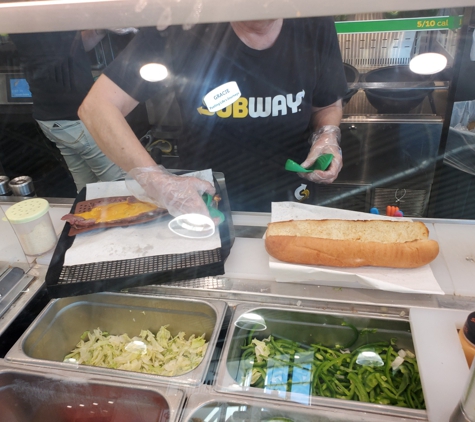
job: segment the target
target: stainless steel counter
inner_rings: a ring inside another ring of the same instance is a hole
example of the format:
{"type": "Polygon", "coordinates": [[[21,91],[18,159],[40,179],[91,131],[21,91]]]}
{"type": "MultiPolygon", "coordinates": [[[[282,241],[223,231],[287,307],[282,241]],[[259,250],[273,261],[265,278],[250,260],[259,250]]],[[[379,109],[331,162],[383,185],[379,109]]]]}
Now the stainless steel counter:
{"type": "MultiPolygon", "coordinates": [[[[231,314],[237,305],[244,303],[289,307],[299,310],[307,310],[323,312],[361,314],[380,317],[396,318],[411,322],[411,308],[429,312],[459,310],[453,319],[459,325],[460,316],[474,309],[475,285],[472,294],[470,289],[461,290],[457,276],[470,279],[475,271],[475,263],[469,259],[475,255],[475,245],[471,234],[475,227],[475,221],[443,220],[421,220],[431,227],[435,225],[444,229],[440,231],[441,257],[432,267],[435,276],[446,295],[439,295],[398,293],[364,288],[348,288],[309,284],[284,283],[273,280],[271,275],[262,271],[258,278],[251,275],[256,274],[246,256],[246,241],[256,242],[258,249],[263,247],[262,237],[271,214],[243,213],[233,213],[236,241],[226,265],[226,275],[188,280],[128,289],[125,293],[158,296],[171,296],[187,298],[202,298],[223,300],[228,304],[231,314]],[[236,276],[236,267],[241,267],[242,275],[236,276]],[[467,238],[465,244],[461,237],[465,232],[467,238]],[[460,296],[456,291],[469,292],[460,296]]],[[[44,282],[47,269],[47,262],[44,258],[37,262],[28,262],[29,269],[27,273],[33,280],[0,319],[0,336],[5,333],[26,307],[35,302],[36,297],[44,292],[44,282]]],[[[56,215],[61,215],[69,210],[72,200],[62,201],[49,200],[56,215]]],[[[446,327],[456,339],[455,325],[446,327]]],[[[431,394],[432,402],[440,401],[436,392],[431,394]]],[[[425,331],[420,322],[415,331],[425,331]]],[[[269,266],[267,261],[261,264],[261,269],[269,266]]],[[[452,396],[457,397],[458,391],[455,387],[452,396]]],[[[9,202],[0,202],[0,206],[8,206],[9,202]]],[[[224,331],[230,321],[225,318],[224,331]]],[[[437,318],[445,318],[443,314],[437,314],[437,318]]],[[[429,419],[437,422],[442,419],[429,419]]],[[[442,338],[436,341],[446,341],[442,338]]]]}
{"type": "MultiPolygon", "coordinates": [[[[181,281],[158,285],[130,289],[131,292],[161,295],[165,294],[183,296],[210,297],[232,301],[280,304],[307,307],[327,307],[333,309],[346,309],[350,306],[361,308],[370,308],[383,313],[397,313],[404,312],[411,307],[421,307],[472,310],[474,305],[475,289],[473,295],[455,295],[451,286],[451,276],[447,267],[448,263],[443,260],[433,271],[446,295],[407,294],[368,289],[335,287],[319,285],[274,282],[270,277],[259,279],[246,276],[238,278],[225,275],[200,279],[181,281]]],[[[47,265],[30,262],[26,273],[34,278],[28,287],[6,313],[0,319],[0,335],[43,286],[47,269],[47,265]]],[[[270,213],[233,213],[233,218],[237,240],[242,239],[261,239],[267,224],[270,220],[270,213]]],[[[427,224],[439,224],[475,228],[475,221],[421,219],[427,224]]],[[[52,208],[57,210],[58,215],[68,211],[74,199],[64,199],[48,198],[52,208]]],[[[0,206],[6,206],[19,199],[10,199],[0,202],[0,206]]],[[[228,261],[235,259],[234,248],[228,261]]],[[[56,221],[57,232],[63,223],[56,221]]],[[[242,262],[243,268],[250,264],[242,262]]],[[[472,269],[475,273],[475,262],[472,269]]]]}

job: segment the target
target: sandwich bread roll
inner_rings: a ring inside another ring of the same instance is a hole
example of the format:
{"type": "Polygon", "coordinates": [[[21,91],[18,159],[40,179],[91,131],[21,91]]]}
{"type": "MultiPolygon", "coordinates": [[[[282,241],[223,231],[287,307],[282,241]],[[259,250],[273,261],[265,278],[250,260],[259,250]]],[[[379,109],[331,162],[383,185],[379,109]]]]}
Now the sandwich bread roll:
{"type": "Polygon", "coordinates": [[[439,247],[437,242],[428,238],[429,232],[426,226],[421,222],[378,220],[329,220],[295,220],[270,223],[266,231],[265,246],[268,253],[273,257],[281,261],[299,264],[344,267],[376,266],[398,268],[416,268],[430,263],[438,255],[439,247]]]}

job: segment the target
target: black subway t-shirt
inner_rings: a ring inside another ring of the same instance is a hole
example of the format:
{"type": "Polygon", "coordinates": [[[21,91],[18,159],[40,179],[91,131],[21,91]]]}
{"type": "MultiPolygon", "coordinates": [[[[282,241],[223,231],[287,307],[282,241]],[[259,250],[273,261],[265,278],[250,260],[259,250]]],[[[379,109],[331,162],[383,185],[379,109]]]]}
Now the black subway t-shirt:
{"type": "Polygon", "coordinates": [[[197,25],[186,31],[179,27],[171,27],[164,31],[148,28],[142,29],[119,57],[106,70],[105,74],[131,96],[141,102],[156,95],[164,95],[170,88],[176,92],[184,126],[183,135],[179,142],[179,152],[182,168],[195,169],[211,168],[224,173],[233,210],[270,211],[270,201],[295,200],[295,193],[306,181],[283,170],[286,158],[303,161],[309,149],[305,136],[310,122],[312,106],[323,107],[333,103],[345,95],[347,88],[340,52],[333,21],[328,18],[284,20],[282,30],[273,46],[265,50],[255,50],[248,47],[239,39],[228,23],[197,25]],[[242,95],[235,103],[216,113],[211,113],[204,107],[202,99],[211,90],[229,81],[236,81],[242,95]],[[170,75],[162,82],[146,82],[138,75],[142,66],[150,62],[164,64],[170,75]]]}

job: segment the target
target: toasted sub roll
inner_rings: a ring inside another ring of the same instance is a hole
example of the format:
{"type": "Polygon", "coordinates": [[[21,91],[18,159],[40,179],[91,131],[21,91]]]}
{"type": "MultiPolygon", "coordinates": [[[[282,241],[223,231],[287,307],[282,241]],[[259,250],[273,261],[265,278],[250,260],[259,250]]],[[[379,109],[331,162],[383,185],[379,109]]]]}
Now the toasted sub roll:
{"type": "Polygon", "coordinates": [[[266,231],[265,246],[268,253],[273,257],[281,261],[299,264],[344,267],[376,266],[398,268],[416,268],[430,263],[438,255],[439,247],[436,241],[428,239],[429,232],[426,226],[420,222],[377,220],[338,220],[296,220],[270,223],[266,231]]]}

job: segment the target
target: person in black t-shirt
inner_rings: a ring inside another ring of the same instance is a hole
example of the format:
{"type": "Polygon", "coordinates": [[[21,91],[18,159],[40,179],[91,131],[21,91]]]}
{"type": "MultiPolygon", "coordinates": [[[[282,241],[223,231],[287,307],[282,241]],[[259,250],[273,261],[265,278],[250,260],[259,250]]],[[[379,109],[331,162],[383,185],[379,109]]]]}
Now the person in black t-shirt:
{"type": "Polygon", "coordinates": [[[79,119],[77,112],[78,108],[94,83],[91,67],[86,51],[90,50],[101,40],[105,32],[89,30],[87,31],[77,31],[42,33],[10,34],[9,37],[17,48],[23,70],[32,94],[33,106],[33,117],[38,123],[44,135],[58,147],[73,177],[78,192],[88,183],[117,180],[125,176],[124,171],[104,155],[84,125],[79,119]]]}
{"type": "Polygon", "coordinates": [[[283,169],[287,158],[301,160],[303,167],[310,167],[322,153],[331,153],[335,156],[329,170],[298,174],[311,182],[330,183],[335,180],[342,166],[339,126],[342,114],[341,99],[348,89],[333,21],[327,17],[298,19],[239,22],[196,25],[187,31],[175,25],[161,32],[154,28],[144,28],[98,80],[79,109],[79,114],[103,150],[141,184],[150,197],[168,208],[173,215],[191,212],[207,213],[199,196],[205,191],[212,193],[214,187],[192,178],[181,178],[171,175],[163,167],[155,165],[123,118],[139,103],[173,88],[179,104],[184,125],[178,148],[181,168],[197,170],[208,168],[224,172],[232,210],[270,211],[271,201],[295,200],[300,187],[306,182],[283,169]],[[238,100],[224,109],[213,113],[203,106],[202,99],[211,90],[229,81],[236,81],[241,93],[238,100]],[[140,76],[143,66],[151,63],[165,66],[169,75],[161,81],[148,81],[140,76]]]}

